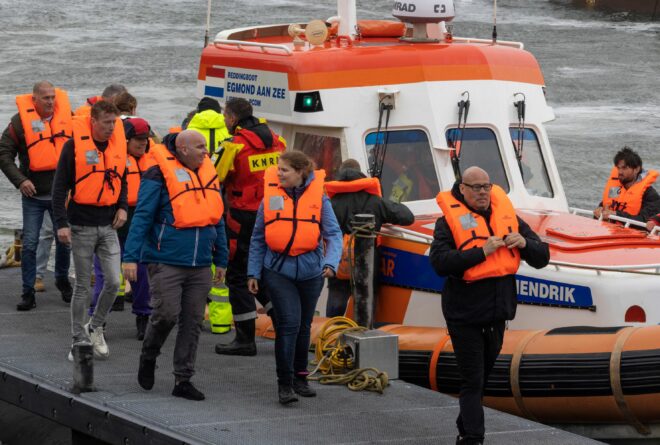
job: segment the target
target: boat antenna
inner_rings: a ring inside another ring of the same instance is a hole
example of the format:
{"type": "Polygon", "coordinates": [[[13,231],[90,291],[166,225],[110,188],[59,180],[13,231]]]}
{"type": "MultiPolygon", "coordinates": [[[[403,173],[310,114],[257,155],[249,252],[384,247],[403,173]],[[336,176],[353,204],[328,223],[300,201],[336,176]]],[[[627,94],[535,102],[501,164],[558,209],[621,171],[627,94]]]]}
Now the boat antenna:
{"type": "Polygon", "coordinates": [[[525,128],[525,118],[526,98],[524,94],[519,92],[514,94],[514,99],[518,96],[522,96],[522,100],[514,101],[513,105],[517,109],[518,125],[517,139],[517,143],[514,147],[516,155],[522,178],[524,179],[524,175],[522,163],[523,149],[524,138],[525,128]]]}
{"type": "Polygon", "coordinates": [[[497,22],[497,0],[493,0],[493,21],[494,25],[493,26],[492,39],[492,43],[495,44],[497,43],[497,30],[496,26],[497,22]]]}
{"type": "Polygon", "coordinates": [[[206,48],[209,42],[210,22],[211,12],[212,0],[208,0],[207,3],[207,10],[206,25],[204,41],[204,48],[206,48]]]}
{"type": "Polygon", "coordinates": [[[458,124],[456,129],[450,133],[451,137],[449,138],[450,156],[455,176],[458,181],[460,181],[462,177],[460,166],[460,153],[462,145],[464,132],[466,125],[470,104],[470,96],[468,91],[464,91],[461,96],[467,96],[467,99],[459,101],[457,104],[458,108],[458,124]]]}

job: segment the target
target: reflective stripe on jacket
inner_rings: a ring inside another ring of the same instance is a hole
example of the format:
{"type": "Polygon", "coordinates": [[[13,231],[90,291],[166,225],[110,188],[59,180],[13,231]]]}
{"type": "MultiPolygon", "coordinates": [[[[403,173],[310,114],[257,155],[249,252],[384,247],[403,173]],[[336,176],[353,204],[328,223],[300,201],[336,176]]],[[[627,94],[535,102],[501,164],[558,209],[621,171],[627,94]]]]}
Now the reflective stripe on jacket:
{"type": "Polygon", "coordinates": [[[224,210],[221,196],[219,192],[220,187],[214,167],[209,158],[205,157],[201,166],[195,171],[188,169],[163,145],[157,144],[150,150],[163,175],[167,187],[174,218],[173,227],[181,228],[204,227],[217,224],[222,216],[224,210]]]}
{"type": "Polygon", "coordinates": [[[363,191],[382,198],[382,193],[380,181],[376,178],[361,178],[349,181],[329,181],[325,183],[325,189],[329,198],[332,198],[335,194],[348,193],[363,191]]]}
{"type": "MultiPolygon", "coordinates": [[[[458,250],[483,247],[490,236],[496,236],[503,238],[509,233],[518,232],[518,222],[513,205],[502,188],[494,184],[491,193],[491,216],[488,222],[480,215],[472,211],[465,205],[454,197],[451,191],[440,192],[436,199],[444,215],[453,237],[458,250]]],[[[520,262],[520,253],[517,248],[510,250],[506,247],[501,247],[486,257],[485,261],[466,270],[463,275],[464,281],[474,281],[492,277],[500,277],[517,273],[520,262]]]]}
{"type": "Polygon", "coordinates": [[[108,142],[107,148],[102,152],[98,149],[92,137],[91,116],[81,116],[73,118],[73,123],[75,167],[75,193],[72,198],[76,203],[81,204],[99,206],[106,206],[118,203],[121,190],[121,179],[124,173],[126,166],[127,151],[123,125],[120,119],[116,119],[114,130],[108,142]]]}
{"type": "Polygon", "coordinates": [[[296,256],[314,250],[319,246],[321,213],[325,170],[315,170],[314,178],[301,196],[297,199],[292,199],[280,185],[277,175],[277,166],[267,168],[264,175],[264,218],[266,243],[272,251],[290,256],[296,256]]]}
{"type": "Polygon", "coordinates": [[[658,177],[658,172],[654,170],[642,171],[639,180],[626,190],[618,179],[618,170],[615,165],[612,169],[608,180],[603,191],[602,204],[604,208],[627,213],[634,216],[639,214],[641,210],[643,196],[647,189],[655,182],[658,177]]]}
{"type": "Polygon", "coordinates": [[[72,118],[69,100],[66,92],[57,88],[54,93],[56,94],[54,112],[49,122],[44,122],[36,110],[31,94],[20,95],[15,98],[21,122],[24,132],[26,147],[29,159],[29,170],[34,171],[48,171],[56,169],[63,145],[72,135],[72,118]]]}

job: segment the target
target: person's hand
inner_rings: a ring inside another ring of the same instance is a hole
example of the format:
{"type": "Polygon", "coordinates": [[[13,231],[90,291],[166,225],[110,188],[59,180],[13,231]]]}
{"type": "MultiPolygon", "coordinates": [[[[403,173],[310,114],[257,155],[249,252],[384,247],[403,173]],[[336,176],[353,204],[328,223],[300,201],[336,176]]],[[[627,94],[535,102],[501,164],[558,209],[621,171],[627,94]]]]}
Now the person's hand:
{"type": "Polygon", "coordinates": [[[31,180],[27,179],[20,183],[19,188],[20,192],[26,197],[31,197],[35,195],[36,193],[36,188],[32,182],[31,180]]]}
{"type": "Polygon", "coordinates": [[[499,248],[505,246],[505,242],[502,238],[495,236],[490,236],[483,247],[484,255],[488,256],[493,253],[499,248]]]}
{"type": "Polygon", "coordinates": [[[226,268],[224,268],[216,266],[215,273],[213,280],[214,283],[219,283],[223,282],[226,274],[226,268]]]}
{"type": "Polygon", "coordinates": [[[322,275],[325,278],[331,278],[335,276],[335,272],[334,271],[331,267],[327,266],[325,267],[324,267],[322,275]]]}
{"type": "Polygon", "coordinates": [[[115,214],[112,225],[113,230],[114,229],[118,229],[120,228],[126,223],[127,219],[127,214],[126,210],[122,209],[118,209],[115,214]]]}
{"type": "Polygon", "coordinates": [[[602,210],[604,209],[601,207],[597,207],[593,212],[594,218],[599,219],[601,218],[602,210]]]}
{"type": "Polygon", "coordinates": [[[609,220],[609,216],[612,215],[616,215],[616,212],[610,209],[603,209],[602,212],[602,219],[605,221],[609,220]]]}
{"type": "Polygon", "coordinates": [[[658,223],[654,220],[652,219],[648,221],[646,225],[647,230],[650,232],[654,229],[654,227],[658,225],[658,223]]]}
{"type": "Polygon", "coordinates": [[[122,272],[125,280],[128,281],[137,281],[137,264],[135,263],[122,263],[122,272]]]}
{"type": "Polygon", "coordinates": [[[256,278],[249,278],[247,283],[249,292],[253,294],[257,294],[259,290],[259,286],[258,281],[256,278]]]}
{"type": "Polygon", "coordinates": [[[57,235],[59,242],[67,246],[71,246],[71,229],[68,227],[64,227],[66,228],[61,228],[57,230],[57,235]]]}
{"type": "Polygon", "coordinates": [[[516,232],[513,232],[506,235],[504,239],[504,243],[505,243],[508,249],[518,248],[519,249],[524,249],[526,246],[526,240],[523,236],[516,232]]]}

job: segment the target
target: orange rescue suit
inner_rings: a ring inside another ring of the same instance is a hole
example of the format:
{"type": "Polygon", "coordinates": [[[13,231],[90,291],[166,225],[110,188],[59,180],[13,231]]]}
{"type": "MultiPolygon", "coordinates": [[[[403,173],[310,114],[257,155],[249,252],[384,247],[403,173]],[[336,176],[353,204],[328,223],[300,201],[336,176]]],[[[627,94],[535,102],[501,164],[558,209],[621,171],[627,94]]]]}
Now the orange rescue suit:
{"type": "Polygon", "coordinates": [[[630,188],[625,189],[618,178],[618,170],[616,166],[611,170],[610,175],[603,192],[602,201],[603,208],[624,212],[634,216],[639,214],[641,210],[642,200],[644,194],[649,187],[655,182],[658,177],[658,172],[653,170],[648,170],[646,175],[639,181],[630,186],[630,188]]]}
{"type": "Polygon", "coordinates": [[[128,205],[132,207],[136,206],[137,202],[141,176],[147,170],[152,166],[157,164],[156,162],[150,151],[144,153],[141,157],[136,159],[133,155],[127,155],[126,168],[126,177],[128,190],[127,197],[128,205]]]}
{"type": "MultiPolygon", "coordinates": [[[[490,196],[491,216],[488,224],[482,216],[472,211],[464,204],[453,196],[451,191],[440,192],[436,198],[451,231],[458,250],[463,250],[475,247],[479,248],[483,247],[490,236],[496,236],[503,238],[509,233],[518,232],[518,222],[514,208],[505,191],[497,185],[493,185],[490,196]]],[[[465,271],[462,278],[466,281],[474,281],[492,277],[498,277],[515,274],[519,268],[520,256],[518,249],[509,249],[505,247],[501,247],[486,257],[485,261],[465,271]]]]}
{"type": "Polygon", "coordinates": [[[266,168],[264,175],[264,211],[265,239],[267,244],[272,251],[291,256],[297,256],[316,249],[319,243],[323,193],[325,174],[325,170],[315,170],[313,179],[299,198],[294,201],[280,185],[277,175],[277,166],[266,168]]]}
{"type": "Polygon", "coordinates": [[[29,161],[29,170],[34,171],[47,171],[56,169],[63,145],[72,135],[72,120],[70,104],[66,91],[55,88],[56,93],[54,112],[49,122],[44,122],[36,111],[31,94],[20,95],[15,98],[24,133],[29,161]]]}
{"type": "Polygon", "coordinates": [[[127,154],[126,141],[122,121],[116,118],[114,130],[108,142],[107,147],[102,153],[97,147],[93,139],[91,129],[91,116],[78,116],[73,119],[73,125],[76,181],[75,186],[75,192],[72,198],[76,203],[85,205],[104,206],[114,205],[118,202],[121,190],[121,179],[125,171],[127,154]]]}
{"type": "Polygon", "coordinates": [[[180,229],[216,225],[222,216],[224,209],[220,191],[220,186],[214,166],[209,158],[205,157],[201,166],[195,171],[188,169],[162,144],[157,144],[150,150],[164,177],[168,192],[174,219],[173,226],[180,229]]]}
{"type": "MultiPolygon", "coordinates": [[[[361,178],[356,180],[346,181],[329,181],[325,183],[325,191],[331,199],[335,194],[352,193],[363,191],[382,198],[381,182],[376,178],[361,178]]],[[[351,234],[344,234],[343,239],[342,256],[336,272],[336,278],[342,280],[349,280],[351,273],[350,269],[352,249],[352,238],[351,234]]]]}

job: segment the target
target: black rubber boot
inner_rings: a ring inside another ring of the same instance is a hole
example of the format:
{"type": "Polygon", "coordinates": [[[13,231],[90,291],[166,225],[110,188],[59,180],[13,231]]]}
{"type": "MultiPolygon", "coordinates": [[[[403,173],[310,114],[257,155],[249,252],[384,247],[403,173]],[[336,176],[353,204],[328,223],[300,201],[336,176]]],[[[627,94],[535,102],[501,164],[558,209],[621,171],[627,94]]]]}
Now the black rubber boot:
{"type": "Polygon", "coordinates": [[[30,291],[26,292],[21,295],[21,302],[18,303],[16,307],[18,311],[28,311],[36,307],[35,293],[33,289],[30,291]]]}
{"type": "Polygon", "coordinates": [[[73,293],[73,289],[70,282],[68,278],[58,278],[55,282],[56,288],[60,291],[62,299],[65,303],[70,303],[72,298],[73,293]]]}
{"type": "Polygon", "coordinates": [[[250,320],[235,322],[235,337],[233,341],[228,344],[216,344],[215,349],[216,353],[222,355],[249,356],[255,356],[257,353],[255,338],[255,330],[256,326],[255,319],[250,320]]]}
{"type": "Polygon", "coordinates": [[[141,341],[144,340],[145,335],[147,326],[148,325],[149,317],[148,315],[144,315],[138,314],[136,317],[137,339],[141,341]]]}
{"type": "Polygon", "coordinates": [[[155,381],[155,375],[156,361],[146,359],[141,356],[139,361],[138,380],[139,385],[144,389],[149,390],[153,388],[155,381]]]}
{"type": "Polygon", "coordinates": [[[118,295],[112,305],[111,310],[114,312],[120,311],[124,311],[124,296],[122,295],[118,295]]]}

